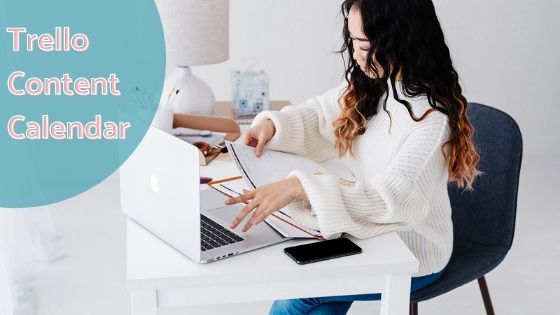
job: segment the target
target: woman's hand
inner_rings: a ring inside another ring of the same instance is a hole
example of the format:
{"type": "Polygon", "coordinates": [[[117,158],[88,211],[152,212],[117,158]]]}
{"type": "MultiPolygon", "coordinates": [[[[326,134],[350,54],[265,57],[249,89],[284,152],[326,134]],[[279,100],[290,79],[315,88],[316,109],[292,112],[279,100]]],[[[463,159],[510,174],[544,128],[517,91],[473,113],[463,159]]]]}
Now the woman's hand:
{"type": "Polygon", "coordinates": [[[261,122],[255,126],[249,129],[249,130],[244,136],[243,142],[247,145],[251,146],[256,148],[255,152],[258,158],[261,156],[265,145],[273,136],[275,133],[275,128],[273,122],[268,119],[261,122]]]}
{"type": "Polygon", "coordinates": [[[227,199],[226,204],[230,205],[251,200],[241,211],[231,224],[231,228],[235,228],[250,212],[254,210],[250,220],[245,225],[241,231],[245,232],[253,226],[260,223],[271,214],[296,200],[303,200],[307,201],[307,197],[299,179],[293,177],[274,183],[262,186],[252,191],[247,191],[239,197],[227,199]]]}

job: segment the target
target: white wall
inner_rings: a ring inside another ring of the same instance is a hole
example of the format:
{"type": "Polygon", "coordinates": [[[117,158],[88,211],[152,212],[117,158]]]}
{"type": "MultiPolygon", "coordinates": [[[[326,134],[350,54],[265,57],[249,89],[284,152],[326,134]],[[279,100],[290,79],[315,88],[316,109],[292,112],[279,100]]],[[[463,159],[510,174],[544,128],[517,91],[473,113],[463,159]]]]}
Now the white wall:
{"type": "Polygon", "coordinates": [[[560,125],[558,121],[560,114],[560,102],[558,98],[558,75],[560,71],[560,19],[556,16],[560,10],[560,2],[556,0],[535,0],[531,1],[513,0],[479,0],[463,1],[435,0],[437,9],[447,37],[457,68],[462,78],[468,100],[482,102],[497,107],[507,112],[515,118],[522,129],[524,140],[525,155],[560,155],[560,125]]]}
{"type": "Polygon", "coordinates": [[[230,70],[241,69],[255,65],[269,74],[270,84],[270,94],[272,99],[287,99],[297,103],[322,92],[338,83],[342,78],[343,65],[340,54],[333,53],[340,48],[342,18],[338,13],[340,0],[230,0],[230,57],[227,62],[215,65],[194,68],[193,71],[211,85],[218,100],[231,99],[230,78],[230,70]]]}
{"type": "MultiPolygon", "coordinates": [[[[557,121],[560,114],[560,103],[557,96],[556,78],[560,71],[560,20],[555,16],[560,10],[560,3],[556,0],[511,1],[503,0],[434,0],[442,24],[467,97],[471,101],[482,102],[504,110],[514,117],[521,126],[525,143],[525,155],[560,155],[560,125],[557,121]]],[[[230,0],[230,61],[221,64],[194,68],[194,72],[210,84],[219,100],[230,99],[230,71],[254,63],[269,73],[271,84],[271,98],[301,102],[332,87],[341,80],[343,68],[341,57],[333,52],[340,48],[342,19],[338,12],[342,0],[230,0]]]]}

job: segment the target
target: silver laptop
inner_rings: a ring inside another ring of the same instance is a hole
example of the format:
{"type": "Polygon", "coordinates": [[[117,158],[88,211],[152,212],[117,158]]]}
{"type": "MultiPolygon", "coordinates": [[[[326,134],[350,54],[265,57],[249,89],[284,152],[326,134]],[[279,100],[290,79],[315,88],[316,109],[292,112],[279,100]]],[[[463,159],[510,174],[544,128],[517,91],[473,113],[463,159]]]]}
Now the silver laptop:
{"type": "Polygon", "coordinates": [[[121,167],[120,172],[121,207],[126,215],[166,243],[196,262],[207,263],[288,240],[264,222],[243,233],[241,229],[250,215],[235,229],[229,228],[230,224],[243,207],[243,204],[224,206],[227,196],[213,189],[200,190],[199,159],[198,149],[190,144],[151,126],[140,145],[121,167]]]}

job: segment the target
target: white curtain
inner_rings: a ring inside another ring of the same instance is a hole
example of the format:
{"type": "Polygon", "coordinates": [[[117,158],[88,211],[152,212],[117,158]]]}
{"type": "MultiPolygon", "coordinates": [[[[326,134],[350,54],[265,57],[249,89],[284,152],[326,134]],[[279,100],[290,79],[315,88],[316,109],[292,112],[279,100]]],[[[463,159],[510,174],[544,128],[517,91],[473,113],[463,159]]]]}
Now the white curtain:
{"type": "Polygon", "coordinates": [[[0,315],[9,315],[13,313],[13,305],[12,290],[10,285],[11,281],[8,273],[6,264],[3,256],[3,252],[0,248],[0,315]]]}
{"type": "Polygon", "coordinates": [[[59,235],[56,230],[48,207],[35,207],[37,208],[14,209],[0,208],[0,315],[32,315],[37,313],[37,296],[32,284],[36,281],[38,263],[54,261],[64,256],[59,235]]]}

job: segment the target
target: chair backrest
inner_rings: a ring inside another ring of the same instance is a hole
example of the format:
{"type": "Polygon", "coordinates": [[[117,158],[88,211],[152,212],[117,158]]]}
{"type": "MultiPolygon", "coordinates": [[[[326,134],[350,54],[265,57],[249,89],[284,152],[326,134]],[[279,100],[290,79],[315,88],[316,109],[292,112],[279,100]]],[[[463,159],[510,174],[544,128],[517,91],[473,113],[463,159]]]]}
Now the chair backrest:
{"type": "Polygon", "coordinates": [[[449,185],[449,194],[451,201],[454,230],[455,240],[468,241],[476,244],[504,246],[507,252],[513,241],[516,214],[518,186],[522,155],[522,138],[520,130],[513,118],[501,111],[485,105],[470,103],[468,111],[468,116],[475,129],[474,142],[481,156],[479,170],[483,172],[475,181],[473,191],[466,191],[453,184],[449,185]]]}

